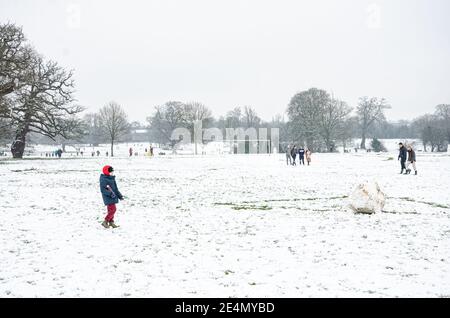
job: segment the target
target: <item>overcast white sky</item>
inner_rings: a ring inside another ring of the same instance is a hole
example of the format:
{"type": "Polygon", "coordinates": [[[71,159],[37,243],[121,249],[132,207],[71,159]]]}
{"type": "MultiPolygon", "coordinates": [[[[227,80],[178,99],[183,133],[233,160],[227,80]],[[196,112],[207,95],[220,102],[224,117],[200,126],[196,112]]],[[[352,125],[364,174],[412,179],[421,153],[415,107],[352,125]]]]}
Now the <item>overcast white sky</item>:
{"type": "Polygon", "coordinates": [[[216,117],[237,106],[252,105],[265,120],[278,113],[284,114],[290,99],[295,93],[313,87],[323,88],[355,107],[359,96],[363,95],[385,97],[393,107],[387,114],[391,120],[409,119],[427,112],[432,112],[437,104],[450,102],[450,0],[387,0],[383,1],[349,0],[290,1],[236,0],[163,0],[159,1],[41,0],[0,0],[0,21],[21,24],[28,38],[40,52],[64,66],[75,70],[76,94],[79,103],[94,111],[113,99],[125,107],[131,119],[144,122],[155,106],[170,100],[202,102],[211,108],[216,117]]]}

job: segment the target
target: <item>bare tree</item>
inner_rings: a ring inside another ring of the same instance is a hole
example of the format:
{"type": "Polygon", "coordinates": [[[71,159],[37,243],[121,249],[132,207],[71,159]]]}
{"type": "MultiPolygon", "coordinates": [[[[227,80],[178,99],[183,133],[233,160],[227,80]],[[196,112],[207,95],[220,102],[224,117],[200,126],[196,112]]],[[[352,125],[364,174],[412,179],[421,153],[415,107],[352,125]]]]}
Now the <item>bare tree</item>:
{"type": "Polygon", "coordinates": [[[207,121],[212,119],[212,113],[210,109],[203,104],[198,102],[192,102],[185,105],[186,118],[188,125],[188,129],[190,129],[194,138],[195,154],[199,153],[198,152],[198,145],[197,141],[202,139],[202,130],[198,129],[194,129],[194,124],[195,126],[198,121],[202,121],[202,126],[204,125],[203,121],[207,121]]]}
{"type": "Polygon", "coordinates": [[[7,24],[0,24],[0,114],[6,117],[10,111],[10,106],[13,102],[6,96],[11,94],[17,89],[24,84],[25,79],[31,64],[31,57],[33,54],[33,50],[30,46],[26,45],[26,40],[21,28],[9,23],[7,24]]]}
{"type": "Polygon", "coordinates": [[[176,101],[170,101],[161,106],[155,107],[155,111],[154,115],[146,119],[150,123],[150,128],[158,133],[160,139],[166,142],[168,142],[173,146],[177,142],[170,139],[173,131],[177,128],[182,127],[186,127],[188,124],[188,120],[186,115],[185,106],[183,103],[176,101]]]}
{"type": "Polygon", "coordinates": [[[326,107],[329,104],[330,98],[329,94],[325,90],[314,88],[312,88],[306,91],[303,91],[293,96],[288,106],[287,113],[289,117],[289,126],[290,134],[294,140],[305,142],[307,147],[313,150],[318,147],[318,142],[321,138],[319,120],[321,113],[326,107]]]}
{"type": "Polygon", "coordinates": [[[318,117],[319,134],[320,134],[324,142],[328,152],[331,152],[335,150],[335,141],[342,135],[341,130],[345,129],[344,124],[352,110],[345,102],[333,98],[329,100],[329,102],[324,105],[318,117]]]}
{"type": "Polygon", "coordinates": [[[74,84],[72,78],[72,72],[68,72],[52,61],[45,62],[39,55],[35,54],[32,58],[32,65],[26,77],[26,84],[16,91],[17,97],[15,101],[10,106],[10,110],[6,117],[10,119],[12,124],[15,128],[15,138],[10,149],[14,158],[22,158],[24,152],[27,133],[33,132],[47,137],[53,140],[58,136],[69,139],[82,134],[80,120],[74,116],[82,111],[83,107],[74,104],[73,91],[74,84]]]}
{"type": "Polygon", "coordinates": [[[358,124],[358,119],[355,117],[348,117],[342,122],[341,123],[339,128],[338,129],[338,138],[340,141],[343,147],[344,152],[346,152],[347,144],[354,137],[354,133],[358,124]]]}
{"type": "Polygon", "coordinates": [[[437,151],[439,152],[446,151],[448,142],[447,139],[445,126],[443,120],[438,116],[434,114],[426,114],[414,120],[413,124],[419,132],[420,137],[425,151],[427,151],[427,147],[429,144],[431,148],[431,152],[437,151]]]}
{"type": "Polygon", "coordinates": [[[259,116],[257,115],[256,110],[251,107],[247,106],[244,107],[244,112],[243,121],[245,125],[245,128],[251,128],[249,127],[257,128],[260,126],[261,122],[261,120],[259,116]]]}
{"type": "Polygon", "coordinates": [[[13,92],[17,83],[14,82],[21,77],[21,73],[29,67],[29,64],[31,49],[24,44],[26,40],[21,28],[9,23],[7,24],[0,24],[0,97],[4,96],[13,92]]]}
{"type": "Polygon", "coordinates": [[[194,122],[198,120],[203,120],[207,119],[212,118],[212,113],[210,109],[208,107],[201,103],[197,102],[190,102],[185,105],[185,109],[187,120],[190,122],[194,122]]]}
{"type": "Polygon", "coordinates": [[[97,146],[102,140],[103,138],[103,134],[100,115],[97,113],[89,113],[85,115],[84,114],[83,121],[85,132],[84,141],[93,146],[97,146]]]}
{"type": "Polygon", "coordinates": [[[444,128],[446,134],[447,142],[450,143],[450,104],[441,104],[437,106],[436,107],[435,115],[439,117],[442,121],[444,128]]]}
{"type": "Polygon", "coordinates": [[[110,142],[111,146],[111,157],[115,156],[114,155],[114,142],[118,141],[121,137],[127,133],[129,129],[129,125],[127,116],[124,110],[118,103],[114,102],[109,103],[100,109],[99,116],[103,133],[110,142]]]}
{"type": "Polygon", "coordinates": [[[237,128],[241,126],[242,120],[242,111],[240,107],[236,107],[231,111],[229,111],[226,115],[226,127],[229,128],[237,128]]]}
{"type": "Polygon", "coordinates": [[[357,114],[361,130],[362,138],[361,145],[361,149],[366,149],[365,143],[369,130],[376,121],[380,122],[385,120],[384,110],[391,107],[385,102],[387,101],[383,98],[379,99],[375,97],[370,98],[365,96],[360,98],[359,103],[357,107],[357,114]]]}

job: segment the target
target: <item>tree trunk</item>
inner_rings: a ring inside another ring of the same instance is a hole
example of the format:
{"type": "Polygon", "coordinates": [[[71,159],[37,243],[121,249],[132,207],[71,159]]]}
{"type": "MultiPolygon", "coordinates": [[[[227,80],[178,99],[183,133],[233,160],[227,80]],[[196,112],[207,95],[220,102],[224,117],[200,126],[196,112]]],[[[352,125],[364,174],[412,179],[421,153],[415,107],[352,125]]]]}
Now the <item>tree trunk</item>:
{"type": "Polygon", "coordinates": [[[366,144],[366,134],[363,130],[362,137],[360,148],[362,149],[366,149],[365,142],[366,144]]]}
{"type": "Polygon", "coordinates": [[[24,157],[23,156],[25,148],[25,143],[26,137],[28,130],[28,128],[24,128],[16,133],[15,140],[11,146],[11,152],[14,158],[20,159],[24,157]]]}
{"type": "Polygon", "coordinates": [[[111,144],[111,157],[115,156],[114,155],[113,152],[113,148],[114,142],[112,139],[111,144]]]}

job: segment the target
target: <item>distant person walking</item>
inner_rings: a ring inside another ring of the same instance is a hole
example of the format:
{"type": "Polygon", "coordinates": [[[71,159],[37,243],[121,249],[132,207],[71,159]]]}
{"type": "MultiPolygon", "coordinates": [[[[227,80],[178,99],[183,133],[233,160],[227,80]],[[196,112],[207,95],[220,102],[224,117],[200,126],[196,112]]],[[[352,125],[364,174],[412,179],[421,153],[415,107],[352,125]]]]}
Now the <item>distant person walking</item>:
{"type": "Polygon", "coordinates": [[[130,146],[129,151],[129,155],[131,158],[133,154],[133,150],[130,146]]]}
{"type": "Polygon", "coordinates": [[[407,155],[407,151],[404,145],[400,141],[399,146],[399,151],[398,160],[400,160],[401,166],[401,170],[400,174],[403,174],[403,171],[406,170],[405,161],[406,163],[407,155]]]}
{"type": "Polygon", "coordinates": [[[291,165],[292,161],[291,160],[291,147],[289,144],[286,149],[286,161],[287,165],[291,165]]]}
{"type": "Polygon", "coordinates": [[[309,166],[311,162],[311,152],[308,148],[306,151],[306,155],[307,165],[309,166]]]}
{"type": "Polygon", "coordinates": [[[409,145],[407,149],[408,156],[406,170],[405,174],[410,174],[411,170],[410,168],[409,170],[409,166],[412,165],[414,170],[415,170],[415,175],[417,175],[416,162],[416,155],[414,150],[413,150],[411,145],[409,145]]]}
{"type": "Polygon", "coordinates": [[[305,150],[302,145],[298,150],[299,160],[299,165],[303,164],[304,165],[305,165],[304,158],[305,154],[305,150]]]}
{"type": "Polygon", "coordinates": [[[291,150],[292,164],[293,165],[295,166],[296,165],[296,161],[297,149],[296,145],[294,145],[291,150]]]}
{"type": "Polygon", "coordinates": [[[118,188],[115,180],[114,171],[113,167],[107,165],[103,167],[102,172],[103,172],[100,176],[100,188],[104,204],[107,206],[107,214],[102,224],[106,229],[110,227],[114,228],[119,227],[114,223],[114,218],[116,210],[116,205],[120,200],[124,200],[123,196],[120,192],[118,188]]]}

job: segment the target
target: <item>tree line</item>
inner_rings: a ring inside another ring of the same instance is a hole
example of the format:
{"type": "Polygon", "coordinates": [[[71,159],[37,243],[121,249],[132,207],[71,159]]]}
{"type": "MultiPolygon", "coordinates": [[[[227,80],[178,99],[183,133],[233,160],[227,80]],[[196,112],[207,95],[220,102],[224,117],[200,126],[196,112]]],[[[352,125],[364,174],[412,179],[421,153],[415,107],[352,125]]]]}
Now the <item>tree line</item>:
{"type": "Polygon", "coordinates": [[[252,106],[235,107],[222,116],[215,118],[210,108],[199,102],[170,101],[155,107],[144,123],[130,122],[124,108],[119,103],[113,101],[107,104],[98,112],[84,114],[85,108],[78,104],[74,96],[73,71],[67,70],[54,61],[46,59],[29,44],[20,27],[8,23],[0,25],[0,140],[11,140],[11,152],[14,158],[22,158],[27,140],[31,137],[35,140],[70,144],[77,143],[96,145],[107,142],[111,144],[111,155],[114,155],[114,144],[119,141],[129,140],[131,132],[136,129],[146,129],[149,142],[173,146],[177,142],[171,139],[172,130],[183,127],[194,133],[194,126],[197,121],[202,121],[203,128],[218,128],[224,133],[226,128],[279,128],[279,136],[281,144],[294,143],[300,144],[314,151],[333,152],[339,145],[346,149],[355,138],[362,138],[359,148],[366,149],[366,138],[421,138],[425,150],[436,151],[446,151],[450,140],[450,104],[437,105],[434,113],[424,115],[414,120],[395,123],[388,122],[384,112],[391,107],[384,98],[362,96],[355,108],[350,107],[346,102],[319,88],[312,88],[295,94],[291,99],[284,114],[277,114],[269,121],[262,120],[252,106]]]}
{"type": "Polygon", "coordinates": [[[147,140],[162,145],[174,146],[177,141],[172,139],[172,132],[177,128],[183,127],[189,130],[195,140],[195,122],[201,120],[203,128],[217,128],[224,135],[227,128],[267,128],[269,132],[271,128],[279,128],[279,137],[282,144],[295,143],[305,146],[314,151],[325,152],[335,152],[337,147],[354,148],[352,141],[356,138],[362,139],[357,148],[364,149],[368,148],[367,139],[372,138],[371,148],[377,151],[384,149],[378,139],[421,139],[425,150],[434,151],[447,151],[447,146],[450,140],[450,105],[437,105],[435,113],[424,115],[414,120],[392,123],[386,120],[384,111],[391,107],[384,98],[370,97],[361,97],[354,110],[345,102],[335,98],[324,90],[313,88],[293,95],[286,111],[287,120],[281,115],[274,116],[270,122],[261,119],[254,108],[250,106],[236,107],[222,116],[215,118],[210,108],[199,102],[190,102],[170,101],[155,107],[152,114],[146,118],[146,124],[135,122],[128,124],[124,110],[115,103],[111,103],[96,114],[87,114],[84,118],[85,130],[84,143],[95,144],[120,140],[130,140],[130,134],[132,130],[143,129],[147,131],[147,140]],[[124,124],[118,125],[116,134],[112,129],[104,130],[105,124],[108,120],[108,114],[118,113],[124,124]],[[116,107],[118,111],[113,111],[111,107],[116,107]]]}

